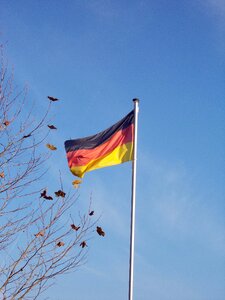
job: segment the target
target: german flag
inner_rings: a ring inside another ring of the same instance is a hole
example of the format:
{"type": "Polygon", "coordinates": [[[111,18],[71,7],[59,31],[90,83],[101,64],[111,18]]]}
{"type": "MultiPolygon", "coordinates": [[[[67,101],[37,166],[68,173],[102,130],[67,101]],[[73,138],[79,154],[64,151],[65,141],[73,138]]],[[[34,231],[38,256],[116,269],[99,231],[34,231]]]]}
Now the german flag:
{"type": "Polygon", "coordinates": [[[67,156],[69,168],[74,175],[82,178],[86,172],[97,169],[123,163],[129,161],[133,159],[133,152],[134,130],[134,109],[130,113],[121,120],[112,126],[105,130],[97,134],[88,137],[72,140],[67,140],[65,143],[65,148],[67,156]]]}

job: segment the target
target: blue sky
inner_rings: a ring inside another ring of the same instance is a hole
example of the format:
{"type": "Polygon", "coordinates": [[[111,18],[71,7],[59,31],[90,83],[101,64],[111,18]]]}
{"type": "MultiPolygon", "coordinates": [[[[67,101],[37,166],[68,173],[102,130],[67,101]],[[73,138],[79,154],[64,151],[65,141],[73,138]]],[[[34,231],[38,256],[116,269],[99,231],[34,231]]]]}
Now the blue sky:
{"type": "MultiPolygon", "coordinates": [[[[61,99],[54,107],[54,124],[59,128],[50,141],[60,148],[49,163],[51,178],[57,180],[59,168],[68,187],[74,179],[67,166],[63,145],[65,139],[91,135],[108,127],[120,119],[133,108],[132,98],[140,98],[138,149],[138,169],[137,188],[134,298],[138,300],[221,300],[225,298],[225,221],[224,217],[225,209],[225,165],[224,161],[225,149],[225,4],[224,0],[154,1],[112,1],[108,0],[76,1],[31,1],[26,0],[12,1],[1,0],[0,21],[1,41],[7,41],[7,58],[14,67],[16,80],[19,86],[29,84],[29,99],[36,101],[37,116],[46,105],[46,96],[50,94],[61,99]]],[[[91,193],[96,214],[101,215],[100,223],[106,232],[104,240],[96,237],[90,242],[88,263],[74,273],[57,279],[56,283],[46,294],[50,299],[59,300],[122,300],[127,298],[128,283],[130,195],[131,173],[131,163],[87,173],[79,191],[80,196],[79,205],[81,209],[88,205],[91,193]]]]}

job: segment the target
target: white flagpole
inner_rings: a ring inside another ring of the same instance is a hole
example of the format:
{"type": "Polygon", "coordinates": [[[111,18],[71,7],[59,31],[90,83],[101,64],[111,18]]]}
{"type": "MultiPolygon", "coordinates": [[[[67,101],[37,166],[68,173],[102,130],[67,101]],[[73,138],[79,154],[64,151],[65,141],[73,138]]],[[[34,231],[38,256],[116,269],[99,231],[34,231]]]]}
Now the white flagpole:
{"type": "Polygon", "coordinates": [[[135,227],[135,213],[136,193],[136,171],[137,151],[137,131],[138,119],[139,103],[139,99],[135,98],[134,100],[133,98],[134,106],[134,143],[133,147],[134,147],[133,153],[132,172],[132,185],[131,206],[131,214],[130,235],[130,252],[129,271],[129,300],[133,300],[133,284],[134,264],[134,247],[135,227]]]}

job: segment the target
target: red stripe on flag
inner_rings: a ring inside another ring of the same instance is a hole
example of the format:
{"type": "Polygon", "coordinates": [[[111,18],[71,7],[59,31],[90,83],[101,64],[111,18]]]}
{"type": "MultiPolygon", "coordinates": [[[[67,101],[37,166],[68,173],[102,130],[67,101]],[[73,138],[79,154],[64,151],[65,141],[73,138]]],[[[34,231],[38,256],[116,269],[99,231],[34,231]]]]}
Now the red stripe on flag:
{"type": "Polygon", "coordinates": [[[123,130],[121,130],[117,132],[106,142],[92,149],[82,149],[75,151],[68,152],[67,155],[68,163],[70,168],[73,166],[83,166],[90,162],[92,160],[102,157],[111,152],[117,147],[122,145],[133,141],[133,138],[134,126],[132,123],[130,126],[123,130]]]}

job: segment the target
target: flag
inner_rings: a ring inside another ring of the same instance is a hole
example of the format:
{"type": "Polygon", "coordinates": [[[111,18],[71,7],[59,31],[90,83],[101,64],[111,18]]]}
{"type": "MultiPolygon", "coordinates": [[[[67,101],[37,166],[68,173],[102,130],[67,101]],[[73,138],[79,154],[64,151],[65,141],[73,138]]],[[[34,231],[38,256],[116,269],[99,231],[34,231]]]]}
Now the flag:
{"type": "Polygon", "coordinates": [[[134,130],[134,109],[130,113],[121,120],[112,126],[105,130],[97,134],[87,137],[73,140],[69,140],[65,141],[65,148],[67,156],[68,164],[71,171],[75,176],[82,178],[86,172],[100,168],[114,165],[123,163],[129,161],[133,159],[133,152],[134,130]]]}

